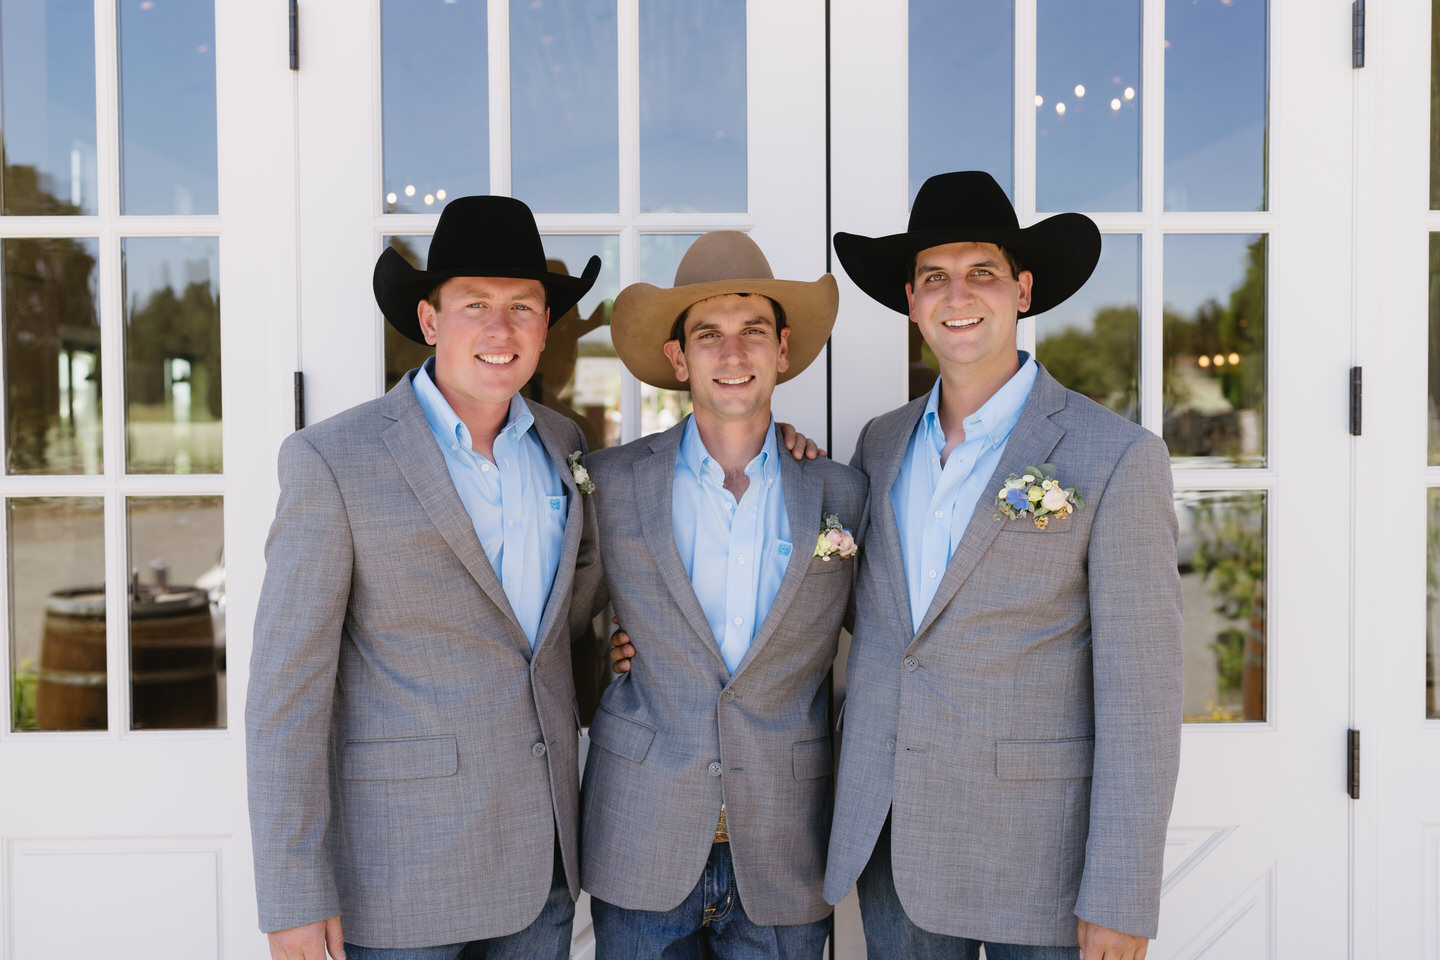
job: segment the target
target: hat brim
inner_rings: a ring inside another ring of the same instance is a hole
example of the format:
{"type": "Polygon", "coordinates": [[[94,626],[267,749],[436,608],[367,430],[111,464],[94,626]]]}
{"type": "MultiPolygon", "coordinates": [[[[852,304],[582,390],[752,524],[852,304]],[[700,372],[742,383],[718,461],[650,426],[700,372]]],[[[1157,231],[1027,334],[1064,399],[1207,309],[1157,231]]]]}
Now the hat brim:
{"type": "Polygon", "coordinates": [[[477,265],[470,269],[428,271],[415,268],[393,247],[387,247],[376,261],[372,281],[375,298],[388,323],[408,339],[426,344],[418,319],[417,305],[437,284],[457,276],[496,277],[534,280],[541,283],[546,291],[549,322],[552,326],[589,291],[598,276],[601,264],[599,256],[591,256],[580,276],[575,276],[540,270],[531,271],[512,268],[477,265]]]}
{"type": "Polygon", "coordinates": [[[755,279],[721,280],[663,289],[647,283],[634,283],[623,290],[615,301],[611,325],[612,342],[618,356],[634,376],[646,383],[662,389],[689,391],[689,384],[679,380],[663,348],[680,313],[697,302],[717,296],[742,293],[763,295],[781,304],[787,320],[789,366],[776,380],[782,383],[799,375],[818,355],[831,334],[838,311],[839,295],[835,278],[827,273],[814,282],[755,279]]]}
{"type": "Polygon", "coordinates": [[[921,230],[875,238],[840,232],[834,236],[834,249],[844,270],[863,292],[884,306],[906,315],[909,311],[905,288],[915,254],[932,247],[959,242],[988,242],[1007,248],[1034,277],[1029,310],[1020,312],[1020,316],[1034,316],[1056,307],[1080,289],[1094,271],[1101,251],[1101,235],[1095,223],[1083,214],[1061,213],[1026,228],[991,228],[969,227],[921,230]]]}

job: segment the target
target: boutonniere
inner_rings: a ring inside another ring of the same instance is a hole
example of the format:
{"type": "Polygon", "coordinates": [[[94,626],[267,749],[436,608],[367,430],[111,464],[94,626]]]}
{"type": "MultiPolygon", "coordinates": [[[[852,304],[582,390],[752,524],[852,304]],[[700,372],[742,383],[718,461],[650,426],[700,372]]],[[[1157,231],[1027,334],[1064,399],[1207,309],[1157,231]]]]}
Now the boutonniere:
{"type": "Polygon", "coordinates": [[[997,494],[996,519],[1017,519],[1032,517],[1036,527],[1043,530],[1053,517],[1068,517],[1084,505],[1084,501],[1073,486],[1065,488],[1057,477],[1056,468],[1050,464],[1043,464],[1037,467],[1026,467],[1023,476],[1011,474],[997,494]]]}
{"type": "Polygon", "coordinates": [[[838,514],[826,514],[823,519],[822,526],[813,555],[826,562],[837,558],[843,560],[852,558],[858,550],[852,531],[842,526],[838,514]]]}
{"type": "Polygon", "coordinates": [[[579,462],[582,455],[581,451],[577,450],[569,454],[566,461],[576,486],[582,495],[588,495],[594,493],[595,485],[584,466],[579,462]]]}

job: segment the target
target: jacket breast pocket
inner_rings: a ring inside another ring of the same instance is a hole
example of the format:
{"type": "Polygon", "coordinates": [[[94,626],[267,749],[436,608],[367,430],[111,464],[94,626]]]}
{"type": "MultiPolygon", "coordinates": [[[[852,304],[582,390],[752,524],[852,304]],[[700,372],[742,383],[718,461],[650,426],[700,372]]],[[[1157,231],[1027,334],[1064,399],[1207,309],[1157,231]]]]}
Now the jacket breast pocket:
{"type": "Polygon", "coordinates": [[[829,737],[794,743],[792,747],[792,756],[794,777],[798,781],[814,780],[829,775],[833,772],[832,750],[829,737]]]}
{"type": "Polygon", "coordinates": [[[346,741],[341,752],[340,775],[344,780],[407,780],[454,776],[458,769],[458,749],[456,737],[446,736],[398,738],[346,741]]]}
{"type": "Polygon", "coordinates": [[[997,742],[997,778],[1007,780],[1042,780],[1088,778],[1093,774],[1094,737],[1053,740],[1004,740],[997,742]]]}
{"type": "Polygon", "coordinates": [[[609,711],[602,705],[597,711],[589,729],[590,740],[593,744],[619,756],[637,763],[643,761],[656,734],[654,729],[642,723],[609,711]]]}
{"type": "Polygon", "coordinates": [[[1074,517],[1058,518],[1052,518],[1043,529],[1036,526],[1033,519],[1027,517],[1016,519],[1004,519],[996,521],[1003,524],[1001,533],[1008,534],[1027,534],[1037,536],[1063,536],[1072,532],[1078,525],[1078,521],[1074,517]]]}

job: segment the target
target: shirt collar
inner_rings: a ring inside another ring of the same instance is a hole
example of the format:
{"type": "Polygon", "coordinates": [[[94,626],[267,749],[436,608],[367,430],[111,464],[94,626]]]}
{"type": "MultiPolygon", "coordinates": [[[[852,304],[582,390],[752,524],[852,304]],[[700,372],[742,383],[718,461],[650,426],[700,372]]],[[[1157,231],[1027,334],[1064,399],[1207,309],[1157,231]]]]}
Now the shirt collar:
{"type": "MultiPolygon", "coordinates": [[[[698,478],[710,477],[723,484],[723,469],[710,455],[701,438],[692,414],[687,419],[682,435],[677,461],[684,465],[698,478]]],[[[772,416],[766,435],[766,439],[761,451],[746,467],[745,475],[753,477],[760,473],[767,480],[774,480],[779,471],[778,446],[775,436],[775,424],[772,416]]]]}
{"type": "MultiPolygon", "coordinates": [[[[1028,351],[1018,351],[1019,369],[977,410],[963,421],[963,425],[967,439],[984,433],[991,446],[998,446],[1004,443],[1018,421],[1022,409],[1033,387],[1039,369],[1028,351]]],[[[921,420],[936,451],[942,450],[945,438],[937,416],[941,387],[941,381],[938,377],[930,392],[921,420]]]]}
{"type": "MultiPolygon", "coordinates": [[[[433,380],[434,358],[430,357],[416,372],[412,385],[423,412],[434,434],[445,443],[456,443],[465,451],[473,450],[473,440],[468,430],[439,391],[433,380]]],[[[500,432],[514,442],[524,435],[534,424],[533,412],[517,393],[511,398],[505,427],[500,432]]]]}

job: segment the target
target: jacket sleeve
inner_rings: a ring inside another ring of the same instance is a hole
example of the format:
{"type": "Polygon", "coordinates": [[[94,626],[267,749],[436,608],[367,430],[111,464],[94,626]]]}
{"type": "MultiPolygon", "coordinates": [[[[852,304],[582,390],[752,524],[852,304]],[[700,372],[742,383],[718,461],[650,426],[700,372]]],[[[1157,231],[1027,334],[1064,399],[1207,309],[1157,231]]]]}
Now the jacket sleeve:
{"type": "Polygon", "coordinates": [[[279,458],[280,497],[266,546],[267,567],[256,618],[246,710],[248,795],[261,929],[275,931],[325,919],[339,913],[339,898],[325,843],[330,823],[330,759],[331,719],[342,633],[350,594],[354,543],[340,489],[322,455],[300,434],[292,434],[282,445],[279,458]]]}
{"type": "Polygon", "coordinates": [[[1177,531],[1168,451],[1163,441],[1148,432],[1126,448],[1096,505],[1089,547],[1089,596],[1091,616],[1095,726],[1095,749],[1085,861],[1076,913],[1083,919],[1126,934],[1153,938],[1157,932],[1165,837],[1178,771],[1182,702],[1182,610],[1177,562],[1177,531]]]}

